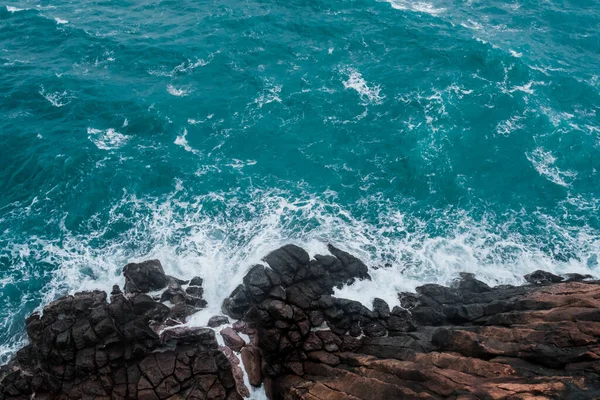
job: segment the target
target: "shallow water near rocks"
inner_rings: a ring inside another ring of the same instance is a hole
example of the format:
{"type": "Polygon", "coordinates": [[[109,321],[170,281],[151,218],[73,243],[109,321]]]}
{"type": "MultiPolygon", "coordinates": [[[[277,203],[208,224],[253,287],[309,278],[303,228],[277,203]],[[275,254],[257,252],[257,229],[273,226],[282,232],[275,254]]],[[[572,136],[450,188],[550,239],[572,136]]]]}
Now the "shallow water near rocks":
{"type": "Polygon", "coordinates": [[[599,200],[600,14],[598,1],[389,1],[287,2],[133,1],[122,3],[12,0],[0,4],[0,308],[0,361],[5,362],[24,339],[24,319],[29,313],[65,293],[122,284],[121,268],[128,262],[158,257],[168,273],[183,278],[202,276],[210,317],[252,264],[283,243],[294,243],[324,255],[328,241],[366,261],[373,279],[340,290],[339,295],[369,303],[376,295],[394,305],[397,292],[428,282],[447,283],[466,270],[489,284],[520,283],[523,275],[534,270],[599,274],[599,200]]]}

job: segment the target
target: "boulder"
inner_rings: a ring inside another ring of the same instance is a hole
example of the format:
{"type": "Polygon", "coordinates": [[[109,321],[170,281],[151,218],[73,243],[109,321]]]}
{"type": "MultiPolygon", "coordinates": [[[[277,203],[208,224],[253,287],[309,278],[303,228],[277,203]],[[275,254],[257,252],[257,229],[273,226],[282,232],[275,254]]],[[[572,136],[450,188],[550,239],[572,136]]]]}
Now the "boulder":
{"type": "Polygon", "coordinates": [[[235,351],[239,352],[245,344],[245,341],[238,335],[236,331],[229,327],[223,329],[220,333],[223,338],[225,345],[235,351]]]}
{"type": "Polygon", "coordinates": [[[200,277],[195,277],[191,279],[189,283],[189,286],[197,286],[202,287],[203,285],[203,279],[200,277]]]}
{"type": "MultiPolygon", "coordinates": [[[[240,399],[243,388],[234,376],[236,370],[218,349],[214,331],[207,328],[169,327],[172,322],[169,317],[173,310],[139,291],[136,285],[136,290],[125,296],[116,286],[111,293],[111,303],[107,302],[106,293],[99,291],[78,293],[58,299],[45,307],[43,314],[34,314],[26,320],[29,342],[6,366],[0,368],[0,399],[102,398],[136,399],[143,398],[163,399],[185,397],[191,387],[201,387],[208,379],[212,382],[209,388],[218,387],[214,392],[218,398],[240,399]]],[[[173,285],[179,285],[177,281],[170,280],[173,285]]]]}
{"type": "Polygon", "coordinates": [[[261,357],[259,349],[253,346],[247,346],[242,348],[241,353],[242,362],[244,366],[244,368],[248,375],[249,382],[252,386],[259,387],[262,382],[261,357]]]}
{"type": "Polygon", "coordinates": [[[129,263],[122,269],[126,279],[125,288],[125,292],[129,293],[134,292],[138,292],[145,293],[162,289],[168,285],[169,279],[165,273],[163,268],[159,260],[150,260],[139,263],[129,263]]]}
{"type": "Polygon", "coordinates": [[[532,284],[536,284],[540,285],[554,283],[558,283],[564,280],[564,278],[546,271],[538,270],[534,272],[526,275],[524,277],[526,281],[532,284]]]}
{"type": "Polygon", "coordinates": [[[229,319],[225,316],[219,315],[217,315],[210,318],[207,324],[210,327],[214,328],[219,326],[224,325],[229,323],[229,319]]]}

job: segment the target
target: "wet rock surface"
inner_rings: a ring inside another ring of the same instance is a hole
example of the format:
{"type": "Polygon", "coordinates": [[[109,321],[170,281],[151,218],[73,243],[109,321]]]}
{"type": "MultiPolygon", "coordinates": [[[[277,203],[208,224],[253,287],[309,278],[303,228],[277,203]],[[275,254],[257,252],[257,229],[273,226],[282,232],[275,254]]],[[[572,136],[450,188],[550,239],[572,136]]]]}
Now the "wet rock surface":
{"type": "Polygon", "coordinates": [[[105,292],[85,292],[62,298],[47,306],[42,315],[34,314],[26,321],[30,342],[0,372],[0,399],[58,398],[123,399],[239,399],[252,393],[244,384],[243,366],[250,386],[263,386],[270,399],[535,399],[600,399],[600,283],[588,276],[573,274],[560,277],[540,270],[526,276],[527,286],[490,287],[466,272],[449,287],[431,284],[420,286],[415,293],[399,293],[397,306],[377,298],[369,305],[333,296],[334,290],[358,279],[370,279],[367,267],[359,259],[330,245],[330,255],[310,257],[303,249],[289,244],[265,256],[265,264],[252,266],[241,283],[222,304],[223,316],[214,316],[207,325],[216,328],[225,346],[218,346],[214,330],[204,327],[191,328],[181,324],[191,314],[205,305],[201,277],[185,282],[166,275],[157,260],[125,266],[126,293],[115,286],[108,301],[105,292]]]}
{"type": "Polygon", "coordinates": [[[600,399],[600,284],[586,276],[572,274],[563,278],[541,270],[525,276],[528,285],[516,287],[508,286],[493,288],[475,278],[472,274],[464,273],[449,287],[431,284],[417,288],[417,293],[399,293],[399,306],[392,307],[377,297],[369,307],[354,301],[333,297],[333,288],[360,279],[369,279],[366,267],[356,258],[330,246],[331,256],[317,256],[312,260],[299,248],[291,246],[275,251],[265,258],[267,265],[254,266],[241,284],[223,304],[224,313],[242,320],[253,333],[249,347],[244,347],[245,354],[261,354],[262,374],[254,373],[255,385],[261,374],[268,396],[273,399],[531,399],[600,399]]]}
{"type": "MultiPolygon", "coordinates": [[[[237,382],[232,364],[226,354],[219,349],[214,331],[207,328],[189,328],[181,325],[182,321],[173,319],[173,309],[142,292],[167,287],[162,297],[169,296],[168,301],[175,300],[171,293],[182,296],[177,302],[186,303],[189,299],[181,293],[181,281],[165,276],[158,261],[125,266],[130,293],[124,294],[116,285],[111,293],[110,304],[104,291],[84,292],[62,298],[45,307],[42,314],[33,314],[25,321],[30,344],[21,349],[11,361],[0,370],[0,399],[159,399],[176,398],[199,399],[240,399],[244,391],[237,382]]],[[[178,316],[184,319],[187,311],[178,316]]]]}

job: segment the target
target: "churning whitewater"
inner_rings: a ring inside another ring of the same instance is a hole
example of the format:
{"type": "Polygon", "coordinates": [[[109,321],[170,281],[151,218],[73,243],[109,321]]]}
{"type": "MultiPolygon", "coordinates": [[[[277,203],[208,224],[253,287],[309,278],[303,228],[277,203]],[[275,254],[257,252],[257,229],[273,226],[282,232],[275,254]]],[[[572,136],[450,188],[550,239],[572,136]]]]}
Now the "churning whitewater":
{"type": "Polygon", "coordinates": [[[285,243],[295,243],[313,254],[326,254],[330,242],[364,260],[373,279],[345,287],[337,294],[369,304],[375,295],[396,306],[398,293],[427,282],[447,284],[465,270],[490,285],[521,283],[522,275],[540,268],[555,273],[578,272],[599,276],[600,206],[600,2],[590,1],[365,0],[317,1],[135,1],[123,3],[11,0],[0,5],[0,362],[6,362],[25,339],[24,322],[26,315],[68,292],[122,284],[121,268],[128,262],[159,257],[168,273],[183,278],[202,276],[208,308],[197,320],[213,314],[254,262],[285,243]]]}

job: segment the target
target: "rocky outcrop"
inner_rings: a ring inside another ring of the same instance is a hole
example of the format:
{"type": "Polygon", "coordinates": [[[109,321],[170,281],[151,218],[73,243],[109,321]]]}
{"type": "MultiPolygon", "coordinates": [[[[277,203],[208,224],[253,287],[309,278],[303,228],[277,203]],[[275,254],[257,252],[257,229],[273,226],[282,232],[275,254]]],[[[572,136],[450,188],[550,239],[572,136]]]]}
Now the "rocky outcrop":
{"type": "Polygon", "coordinates": [[[187,295],[181,288],[181,282],[165,276],[159,262],[151,261],[133,266],[125,266],[129,288],[133,293],[123,294],[116,285],[108,303],[105,291],[84,292],[62,298],[45,307],[42,314],[31,314],[26,323],[30,344],[21,349],[7,366],[2,367],[2,376],[0,398],[5,399],[78,399],[159,399],[176,398],[199,399],[240,399],[239,387],[233,374],[234,369],[229,359],[218,347],[214,331],[207,328],[186,328],[178,325],[190,310],[174,313],[177,306],[181,304],[196,310],[201,298],[187,295]],[[177,303],[171,308],[143,292],[161,287],[169,287],[159,298],[177,303]],[[170,293],[177,291],[177,301],[170,293]]]}
{"type": "Polygon", "coordinates": [[[26,320],[30,342],[0,372],[0,399],[50,398],[141,399],[238,399],[249,396],[252,388],[244,385],[244,372],[251,387],[263,386],[270,399],[372,399],[600,399],[600,283],[587,276],[572,274],[562,277],[539,270],[525,277],[529,285],[490,287],[470,274],[463,274],[449,287],[430,284],[419,287],[415,293],[400,293],[393,308],[380,298],[367,305],[333,296],[335,288],[369,277],[366,265],[353,256],[330,245],[330,255],[310,257],[303,249],[289,244],[265,256],[264,264],[252,266],[241,283],[221,305],[225,315],[212,317],[207,325],[216,329],[182,326],[187,316],[205,305],[201,277],[187,282],[165,275],[158,260],[125,266],[126,294],[115,287],[108,302],[105,292],[85,292],[61,298],[26,320]]]}
{"type": "Polygon", "coordinates": [[[375,299],[370,309],[357,302],[333,297],[332,289],[356,278],[368,279],[367,269],[358,259],[330,246],[333,256],[309,258],[301,249],[290,246],[276,251],[265,259],[268,266],[255,266],[247,274],[243,282],[224,303],[224,312],[244,321],[243,329],[251,335],[251,344],[242,351],[248,361],[247,369],[254,371],[255,385],[261,376],[271,399],[413,399],[587,399],[600,398],[600,284],[596,281],[583,282],[589,276],[569,275],[567,279],[542,271],[525,276],[530,285],[517,287],[507,286],[491,288],[470,274],[463,274],[451,287],[429,284],[417,288],[417,293],[399,293],[399,305],[392,308],[383,300],[375,299]],[[262,370],[256,373],[257,358],[262,360],[262,370]]]}
{"type": "MultiPolygon", "coordinates": [[[[592,399],[600,397],[600,285],[596,283],[578,283],[570,282],[538,287],[484,289],[483,285],[477,284],[478,291],[473,292],[430,285],[419,288],[417,295],[401,295],[402,300],[412,305],[410,316],[415,327],[398,336],[377,337],[354,340],[347,336],[339,337],[339,351],[328,352],[329,356],[310,357],[303,364],[303,374],[286,373],[272,378],[270,384],[273,398],[288,399],[341,398],[348,399],[442,398],[473,399],[592,399]]],[[[460,284],[470,285],[472,277],[465,277],[460,284]]]]}

